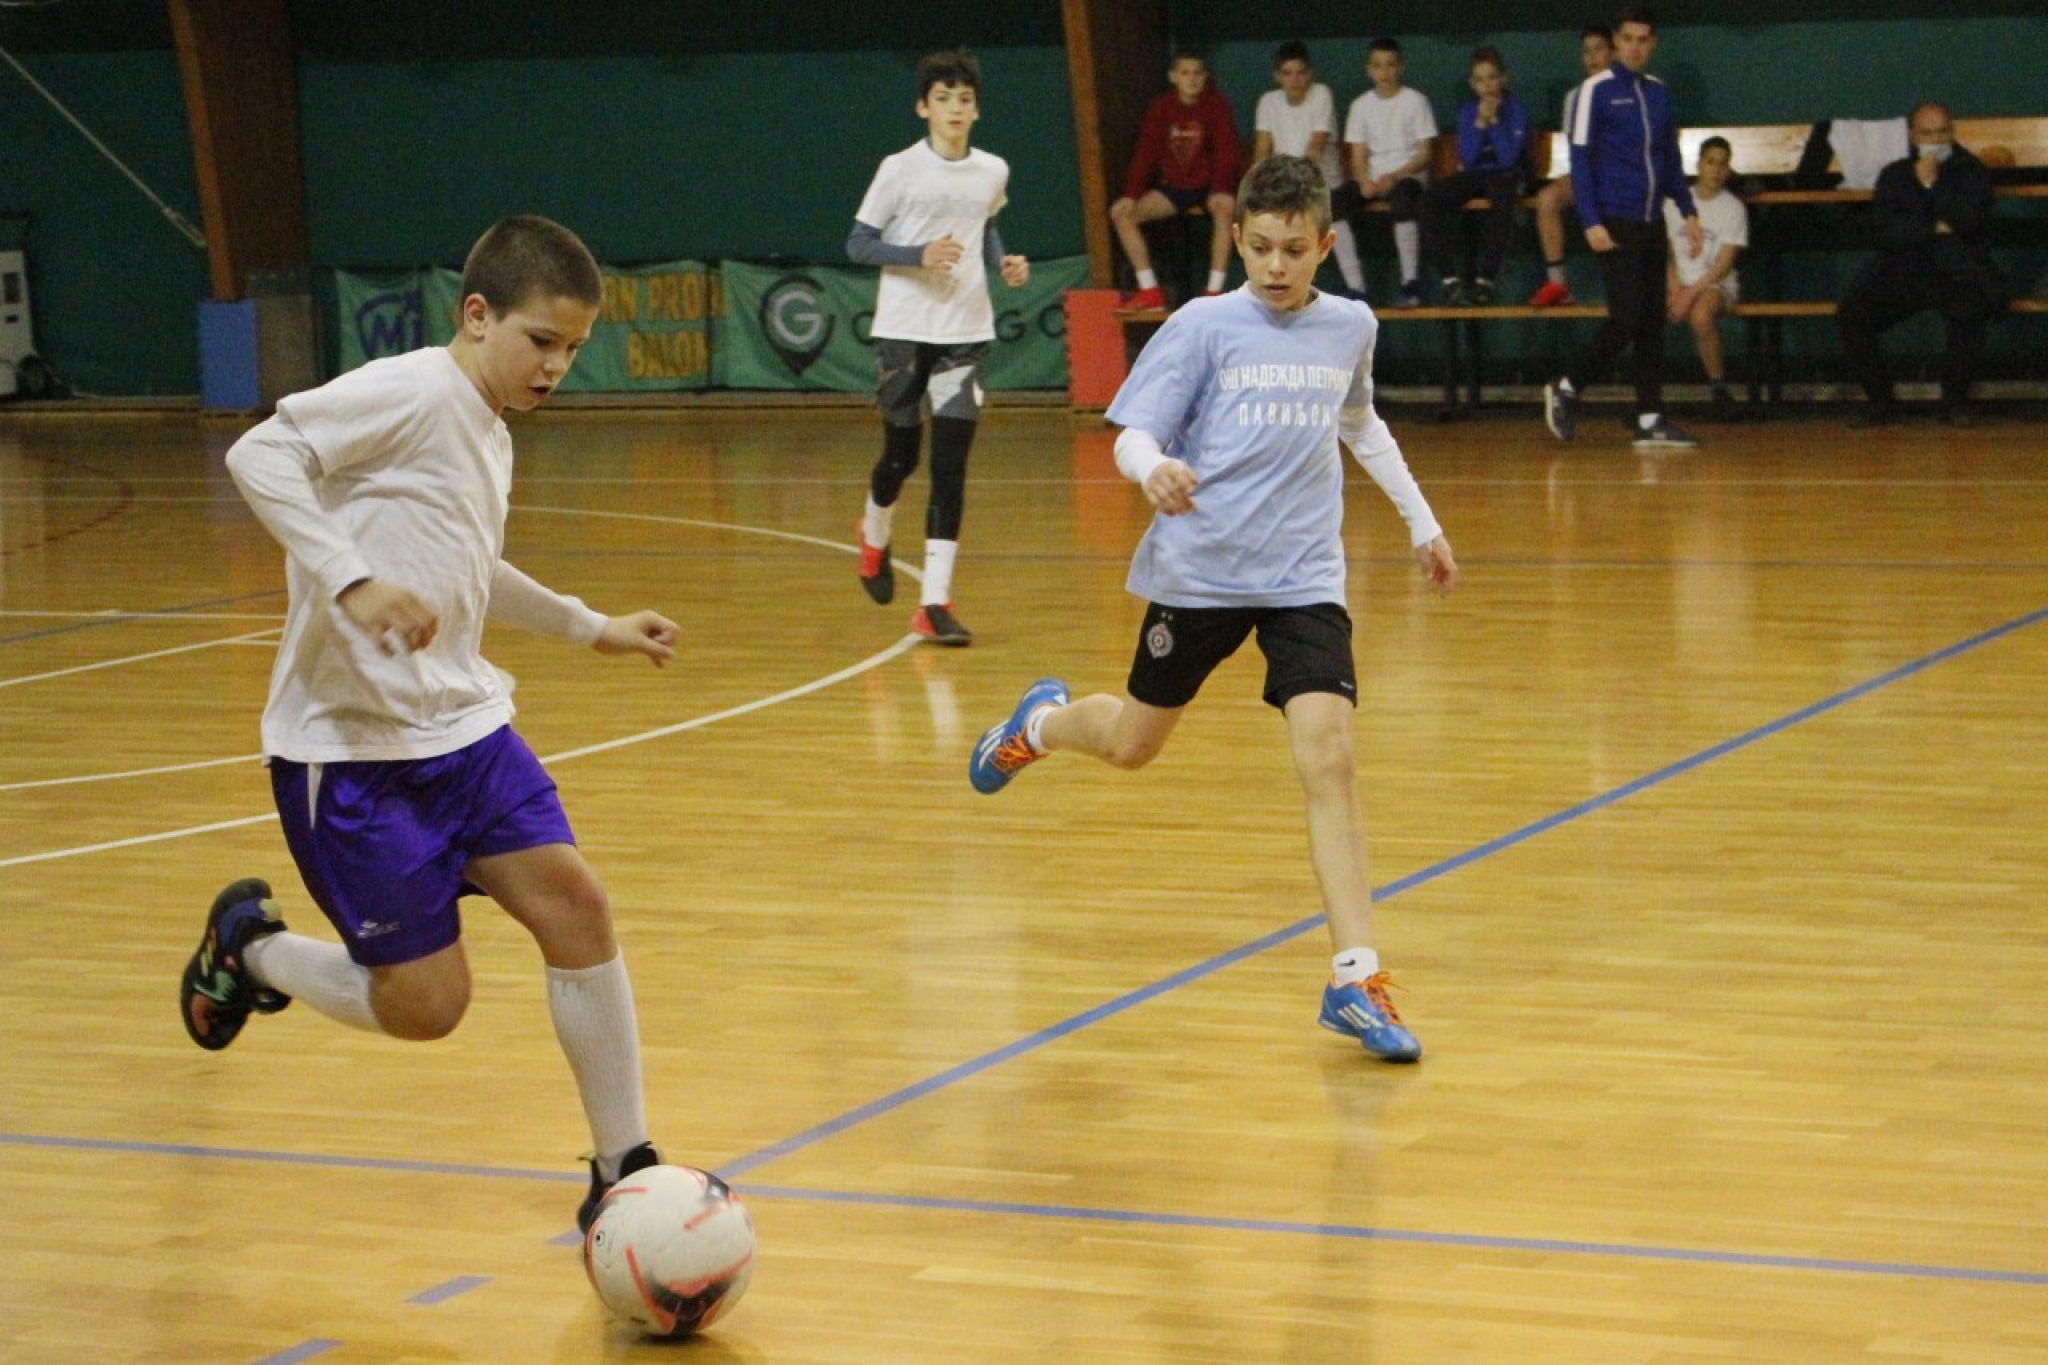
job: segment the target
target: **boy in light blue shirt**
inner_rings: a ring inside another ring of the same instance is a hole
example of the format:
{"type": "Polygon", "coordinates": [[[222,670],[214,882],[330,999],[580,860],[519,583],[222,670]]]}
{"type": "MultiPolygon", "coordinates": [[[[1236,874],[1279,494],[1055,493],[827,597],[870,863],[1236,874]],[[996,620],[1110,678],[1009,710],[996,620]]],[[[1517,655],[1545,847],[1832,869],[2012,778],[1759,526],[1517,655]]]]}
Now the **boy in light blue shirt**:
{"type": "Polygon", "coordinates": [[[1319,1021],[1387,1061],[1415,1061],[1421,1047],[1394,1010],[1374,947],[1363,819],[1356,788],[1352,718],[1357,694],[1345,592],[1340,438],[1403,515],[1420,569],[1440,594],[1450,592],[1458,574],[1452,551],[1372,399],[1371,363],[1378,322],[1365,303],[1319,294],[1312,278],[1334,244],[1328,186],[1314,162],[1278,155],[1255,165],[1240,185],[1232,231],[1248,281],[1231,295],[1191,302],[1172,315],[1143,353],[1111,407],[1120,471],[1143,488],[1158,512],[1134,558],[1127,587],[1149,603],[1124,699],[1104,692],[1074,702],[1059,679],[1044,678],[1028,689],[1010,717],[984,734],[970,759],[970,780],[985,795],[1000,791],[1021,768],[1058,749],[1080,751],[1127,770],[1156,758],[1206,677],[1255,632],[1268,667],[1264,699],[1284,715],[1308,806],[1310,849],[1336,954],[1319,1021]]]}

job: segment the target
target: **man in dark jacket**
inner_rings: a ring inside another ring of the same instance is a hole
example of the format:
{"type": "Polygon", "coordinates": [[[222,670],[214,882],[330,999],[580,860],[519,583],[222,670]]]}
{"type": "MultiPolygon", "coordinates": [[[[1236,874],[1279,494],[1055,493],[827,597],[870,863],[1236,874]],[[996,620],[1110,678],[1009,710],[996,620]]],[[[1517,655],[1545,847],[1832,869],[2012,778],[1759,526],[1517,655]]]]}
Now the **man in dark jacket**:
{"type": "Polygon", "coordinates": [[[1951,425],[1970,425],[1969,391],[1990,323],[2003,309],[2006,287],[1989,257],[1988,242],[1994,195],[1987,170],[1978,158],[1956,143],[1949,111],[1937,104],[1921,104],[1909,117],[1913,155],[1888,165],[1878,177],[1869,218],[1880,254],[1856,275],[1838,307],[1837,321],[1852,371],[1868,395],[1868,404],[1851,417],[1852,426],[1879,426],[1892,418],[1892,383],[1880,342],[1881,334],[1908,318],[1931,309],[1946,319],[1947,343],[1941,365],[1941,416],[1951,425]]]}

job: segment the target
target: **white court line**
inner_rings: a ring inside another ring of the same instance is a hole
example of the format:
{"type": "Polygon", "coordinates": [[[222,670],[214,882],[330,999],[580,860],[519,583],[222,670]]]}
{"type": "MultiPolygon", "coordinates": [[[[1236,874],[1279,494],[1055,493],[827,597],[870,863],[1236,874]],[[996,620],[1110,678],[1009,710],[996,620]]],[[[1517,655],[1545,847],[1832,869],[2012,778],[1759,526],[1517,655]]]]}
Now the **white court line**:
{"type": "Polygon", "coordinates": [[[25,618],[81,620],[176,621],[262,621],[283,623],[284,613],[212,613],[135,611],[116,609],[103,609],[91,611],[52,611],[0,609],[0,618],[25,618]]]}
{"type": "Polygon", "coordinates": [[[221,646],[250,643],[275,634],[282,627],[274,627],[268,630],[119,658],[36,674],[4,679],[0,679],[0,689],[48,680],[221,646]]]}
{"type": "MultiPolygon", "coordinates": [[[[887,648],[855,664],[783,692],[679,723],[543,757],[543,764],[560,762],[642,743],[739,717],[819,691],[879,666],[922,643],[922,637],[909,633],[887,648]]],[[[0,869],[165,841],[274,821],[278,816],[270,813],[94,844],[0,859],[0,869]]],[[[845,543],[785,531],[650,514],[595,512],[561,509],[524,508],[520,509],[694,526],[761,535],[823,546],[844,552],[851,550],[845,543]]],[[[921,571],[895,560],[896,569],[915,581],[922,581],[921,571]]],[[[241,760],[229,759],[189,765],[195,767],[241,760]]],[[[136,775],[118,773],[91,780],[136,775]]]]}
{"type": "Polygon", "coordinates": [[[241,763],[259,764],[264,756],[259,753],[226,758],[219,758],[158,767],[64,777],[0,784],[0,793],[39,788],[92,783],[173,773],[241,763]]]}

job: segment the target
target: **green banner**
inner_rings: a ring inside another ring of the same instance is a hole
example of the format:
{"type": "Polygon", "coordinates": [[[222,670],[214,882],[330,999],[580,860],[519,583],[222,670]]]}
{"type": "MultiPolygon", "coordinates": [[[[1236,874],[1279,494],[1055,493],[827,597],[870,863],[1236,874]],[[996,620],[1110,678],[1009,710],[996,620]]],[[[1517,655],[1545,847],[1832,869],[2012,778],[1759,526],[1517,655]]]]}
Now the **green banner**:
{"type": "MultiPolygon", "coordinates": [[[[715,325],[714,381],[723,386],[748,389],[794,389],[866,392],[875,384],[871,335],[878,272],[868,268],[806,266],[776,267],[726,261],[720,268],[727,306],[715,325]]],[[[1075,257],[1033,263],[1031,283],[1015,291],[992,278],[997,333],[985,382],[989,389],[1065,388],[1067,376],[1062,299],[1066,290],[1086,285],[1086,258],[1075,257]]]]}
{"type": "MultiPolygon", "coordinates": [[[[655,391],[704,388],[710,381],[711,321],[720,303],[717,281],[700,262],[678,261],[628,270],[602,269],[603,299],[593,333],[561,387],[564,393],[655,391]]],[[[346,372],[371,359],[450,341],[460,297],[460,273],[448,269],[429,268],[393,276],[372,276],[336,271],[340,342],[339,369],[346,372]]]]}

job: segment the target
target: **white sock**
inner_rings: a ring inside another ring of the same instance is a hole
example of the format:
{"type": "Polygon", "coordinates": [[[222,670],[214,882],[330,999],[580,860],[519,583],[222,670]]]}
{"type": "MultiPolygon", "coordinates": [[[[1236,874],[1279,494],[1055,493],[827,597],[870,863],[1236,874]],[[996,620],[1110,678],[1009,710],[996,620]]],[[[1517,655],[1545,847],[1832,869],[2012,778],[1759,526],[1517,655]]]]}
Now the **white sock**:
{"type": "Polygon", "coordinates": [[[1207,287],[1210,292],[1221,292],[1224,286],[1227,273],[1224,269],[1212,269],[1209,273],[1207,287]]]}
{"type": "Polygon", "coordinates": [[[245,948],[244,959],[251,974],[262,984],[293,997],[331,1019],[364,1031],[383,1032],[370,1003],[370,977],[368,969],[354,962],[341,945],[288,932],[280,932],[256,939],[245,948]]]}
{"type": "Polygon", "coordinates": [[[866,545],[886,549],[891,543],[893,520],[893,507],[879,507],[869,495],[865,506],[863,535],[866,545]]]}
{"type": "Polygon", "coordinates": [[[1024,736],[1028,745],[1034,753],[1042,755],[1049,752],[1042,738],[1042,730],[1045,720],[1059,707],[1053,706],[1041,706],[1033,711],[1028,717],[1024,731],[1024,736]]]}
{"type": "Polygon", "coordinates": [[[1562,392],[1568,395],[1574,394],[1576,389],[1568,377],[1561,377],[1556,382],[1556,387],[1562,392]]]}
{"type": "Polygon", "coordinates": [[[605,964],[576,971],[546,967],[548,1001],[557,1038],[574,1074],[604,1176],[616,1179],[618,1157],[648,1139],[638,1024],[631,986],[621,954],[605,964]]]}
{"type": "Polygon", "coordinates": [[[1336,235],[1335,252],[1340,272],[1348,288],[1362,292],[1364,288],[1364,277],[1355,235],[1349,222],[1338,222],[1333,226],[1336,235]]]}
{"type": "Polygon", "coordinates": [[[1404,285],[1419,278],[1419,224],[1415,222],[1404,222],[1393,225],[1393,232],[1404,285]]]}
{"type": "Polygon", "coordinates": [[[951,582],[957,550],[957,541],[928,540],[925,549],[924,577],[922,587],[921,603],[925,605],[948,604],[951,600],[951,582]]]}
{"type": "Polygon", "coordinates": [[[1661,413],[1643,413],[1638,415],[1637,423],[1640,430],[1647,431],[1653,428],[1661,418],[1661,413]]]}
{"type": "Polygon", "coordinates": [[[1566,268],[1564,264],[1560,263],[1546,265],[1547,281],[1562,286],[1567,285],[1566,268]]]}
{"type": "Polygon", "coordinates": [[[1378,955],[1373,948],[1350,948],[1335,954],[1333,958],[1333,978],[1339,985],[1365,981],[1380,970],[1378,955]]]}
{"type": "Polygon", "coordinates": [[[1158,282],[1155,272],[1149,268],[1136,270],[1136,277],[1138,286],[1141,290],[1157,288],[1158,282]]]}

